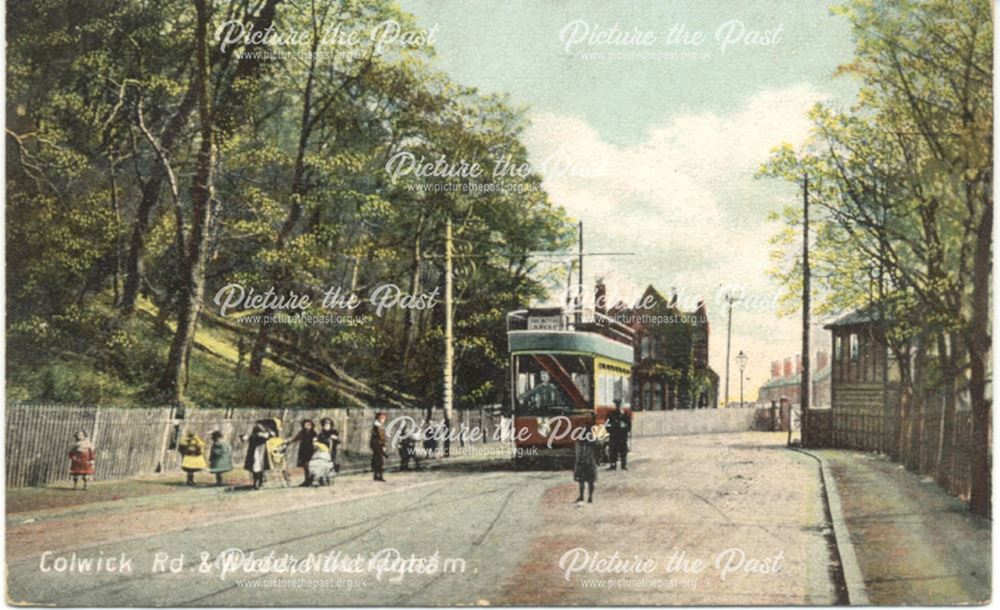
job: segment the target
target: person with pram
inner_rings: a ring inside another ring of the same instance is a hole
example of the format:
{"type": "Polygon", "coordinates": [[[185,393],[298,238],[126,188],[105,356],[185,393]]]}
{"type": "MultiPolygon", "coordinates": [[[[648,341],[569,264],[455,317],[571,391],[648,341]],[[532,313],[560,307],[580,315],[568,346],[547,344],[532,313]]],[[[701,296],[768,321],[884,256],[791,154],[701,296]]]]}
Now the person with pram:
{"type": "Polygon", "coordinates": [[[331,484],[335,475],[331,449],[327,444],[317,439],[313,444],[313,450],[312,455],[308,463],[308,468],[310,475],[310,483],[312,487],[327,486],[331,484]]]}
{"type": "Polygon", "coordinates": [[[296,466],[302,468],[304,479],[300,486],[305,487],[311,486],[312,480],[312,476],[309,464],[312,457],[314,445],[318,439],[313,420],[306,419],[301,422],[301,427],[297,434],[288,443],[298,443],[298,449],[296,466]]]}
{"type": "Polygon", "coordinates": [[[334,473],[338,473],[340,468],[337,459],[337,452],[340,441],[339,431],[334,427],[332,418],[325,417],[321,420],[320,429],[318,436],[318,440],[323,443],[329,448],[330,458],[333,464],[334,473]]]}
{"type": "Polygon", "coordinates": [[[242,437],[247,443],[247,451],[243,467],[252,475],[252,490],[261,490],[265,481],[265,473],[270,470],[274,471],[284,487],[288,486],[290,478],[287,471],[286,451],[288,443],[280,437],[281,424],[278,418],[257,420],[251,433],[242,437]]]}

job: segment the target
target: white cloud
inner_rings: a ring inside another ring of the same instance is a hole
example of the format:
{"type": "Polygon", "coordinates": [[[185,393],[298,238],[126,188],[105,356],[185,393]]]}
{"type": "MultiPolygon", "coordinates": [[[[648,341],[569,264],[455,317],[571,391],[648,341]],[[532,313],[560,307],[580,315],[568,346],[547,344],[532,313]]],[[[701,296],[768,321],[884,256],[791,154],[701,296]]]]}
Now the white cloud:
{"type": "MultiPolygon", "coordinates": [[[[650,282],[666,293],[674,286],[693,303],[699,296],[707,299],[713,331],[710,349],[713,368],[724,374],[725,318],[720,296],[722,287],[737,285],[759,302],[779,290],[765,275],[770,262],[768,240],[776,228],[766,221],[767,211],[789,201],[793,188],[754,179],[754,174],[777,144],[803,142],[810,128],[807,111],[826,96],[809,84],[759,92],[748,97],[744,106],[730,114],[696,113],[673,116],[648,130],[645,140],[623,147],[604,141],[593,127],[580,118],[549,113],[535,115],[524,139],[533,163],[544,174],[544,185],[553,201],[584,222],[587,251],[633,251],[637,256],[625,258],[597,257],[586,260],[588,286],[599,276],[605,277],[611,298],[633,298],[650,282]],[[558,171],[552,159],[570,160],[571,169],[558,171]]],[[[773,310],[759,308],[734,312],[733,349],[757,350],[757,359],[751,367],[753,395],[767,372],[767,360],[797,352],[795,320],[776,320],[773,310]]],[[[739,384],[735,373],[730,384],[739,384]]]]}

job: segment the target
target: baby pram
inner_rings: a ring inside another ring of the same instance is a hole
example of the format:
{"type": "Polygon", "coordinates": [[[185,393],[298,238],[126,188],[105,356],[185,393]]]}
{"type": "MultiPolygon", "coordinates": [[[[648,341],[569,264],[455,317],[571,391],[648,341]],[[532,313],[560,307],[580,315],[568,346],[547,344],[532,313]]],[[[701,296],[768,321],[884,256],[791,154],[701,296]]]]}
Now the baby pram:
{"type": "Polygon", "coordinates": [[[332,483],[333,477],[335,476],[334,467],[329,448],[325,443],[315,441],[313,444],[313,454],[308,464],[309,473],[312,481],[312,486],[326,486],[332,483]]]}
{"type": "Polygon", "coordinates": [[[287,451],[288,443],[280,437],[281,427],[280,420],[276,418],[258,420],[258,423],[262,425],[270,432],[271,436],[266,442],[265,445],[270,463],[271,470],[274,474],[276,480],[281,487],[288,487],[290,484],[290,476],[287,469],[287,451]]]}

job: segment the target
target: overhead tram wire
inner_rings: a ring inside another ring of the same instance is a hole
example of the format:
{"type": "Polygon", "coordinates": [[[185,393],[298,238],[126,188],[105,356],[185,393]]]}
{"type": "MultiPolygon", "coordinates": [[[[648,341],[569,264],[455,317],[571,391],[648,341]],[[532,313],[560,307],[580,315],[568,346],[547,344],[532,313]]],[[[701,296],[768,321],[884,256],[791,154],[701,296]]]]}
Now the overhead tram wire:
{"type": "MultiPolygon", "coordinates": [[[[530,252],[521,254],[500,253],[486,254],[453,254],[452,258],[490,258],[494,257],[509,258],[520,258],[524,257],[529,258],[577,258],[581,254],[574,252],[530,252]]],[[[633,256],[637,253],[631,252],[584,252],[582,256],[633,256]]],[[[443,258],[443,255],[435,254],[428,254],[423,256],[424,259],[428,259],[443,258]]]]}

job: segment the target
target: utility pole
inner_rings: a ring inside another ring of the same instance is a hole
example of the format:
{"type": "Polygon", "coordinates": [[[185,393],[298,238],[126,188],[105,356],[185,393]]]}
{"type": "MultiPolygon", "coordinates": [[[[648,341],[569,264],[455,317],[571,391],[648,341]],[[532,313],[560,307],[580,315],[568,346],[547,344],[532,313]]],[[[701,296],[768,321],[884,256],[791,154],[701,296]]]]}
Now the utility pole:
{"type": "Polygon", "coordinates": [[[744,408],[744,386],[745,368],[748,361],[748,357],[742,349],[736,357],[737,364],[740,372],[740,407],[744,408]]]}
{"type": "MultiPolygon", "coordinates": [[[[807,173],[803,182],[803,236],[802,251],[803,281],[802,304],[803,308],[802,319],[802,352],[801,361],[802,365],[800,397],[800,411],[801,441],[804,446],[807,433],[808,413],[810,398],[810,330],[811,322],[810,318],[811,300],[810,290],[811,278],[808,241],[809,237],[809,204],[808,193],[809,185],[807,173]]],[[[791,421],[789,421],[789,429],[788,444],[791,445],[791,421]]]]}
{"type": "MultiPolygon", "coordinates": [[[[444,278],[445,282],[444,295],[445,320],[444,335],[445,342],[442,407],[446,418],[451,422],[453,414],[454,392],[454,344],[453,321],[454,315],[453,292],[453,265],[455,258],[453,243],[452,218],[448,216],[446,223],[444,262],[444,278]]],[[[633,256],[633,252],[583,252],[583,224],[581,220],[578,224],[579,242],[577,257],[579,286],[576,299],[578,312],[576,316],[577,323],[582,322],[580,315],[583,305],[583,262],[585,256],[633,256]]],[[[561,252],[536,252],[528,255],[535,258],[555,258],[573,260],[574,255],[570,252],[561,252]]],[[[567,273],[567,288],[566,299],[568,308],[571,298],[572,264],[570,264],[567,273]]],[[[478,258],[487,255],[465,254],[457,258],[478,258]]],[[[436,258],[436,255],[430,255],[426,258],[436,258]]]]}
{"type": "Polygon", "coordinates": [[[733,303],[740,300],[727,293],[725,300],[728,305],[728,314],[727,333],[726,356],[725,382],[724,401],[723,407],[727,407],[729,402],[730,361],[731,332],[732,322],[732,311],[733,303]]]}
{"type": "Polygon", "coordinates": [[[452,222],[449,215],[446,224],[445,249],[445,292],[444,296],[445,318],[445,351],[443,397],[443,406],[445,417],[448,422],[452,422],[453,400],[453,363],[454,357],[453,334],[453,267],[452,222]]]}
{"type": "Polygon", "coordinates": [[[583,247],[583,224],[580,220],[578,223],[578,287],[576,303],[576,312],[574,317],[575,323],[578,327],[582,322],[583,294],[583,262],[584,258],[583,247]]]}

